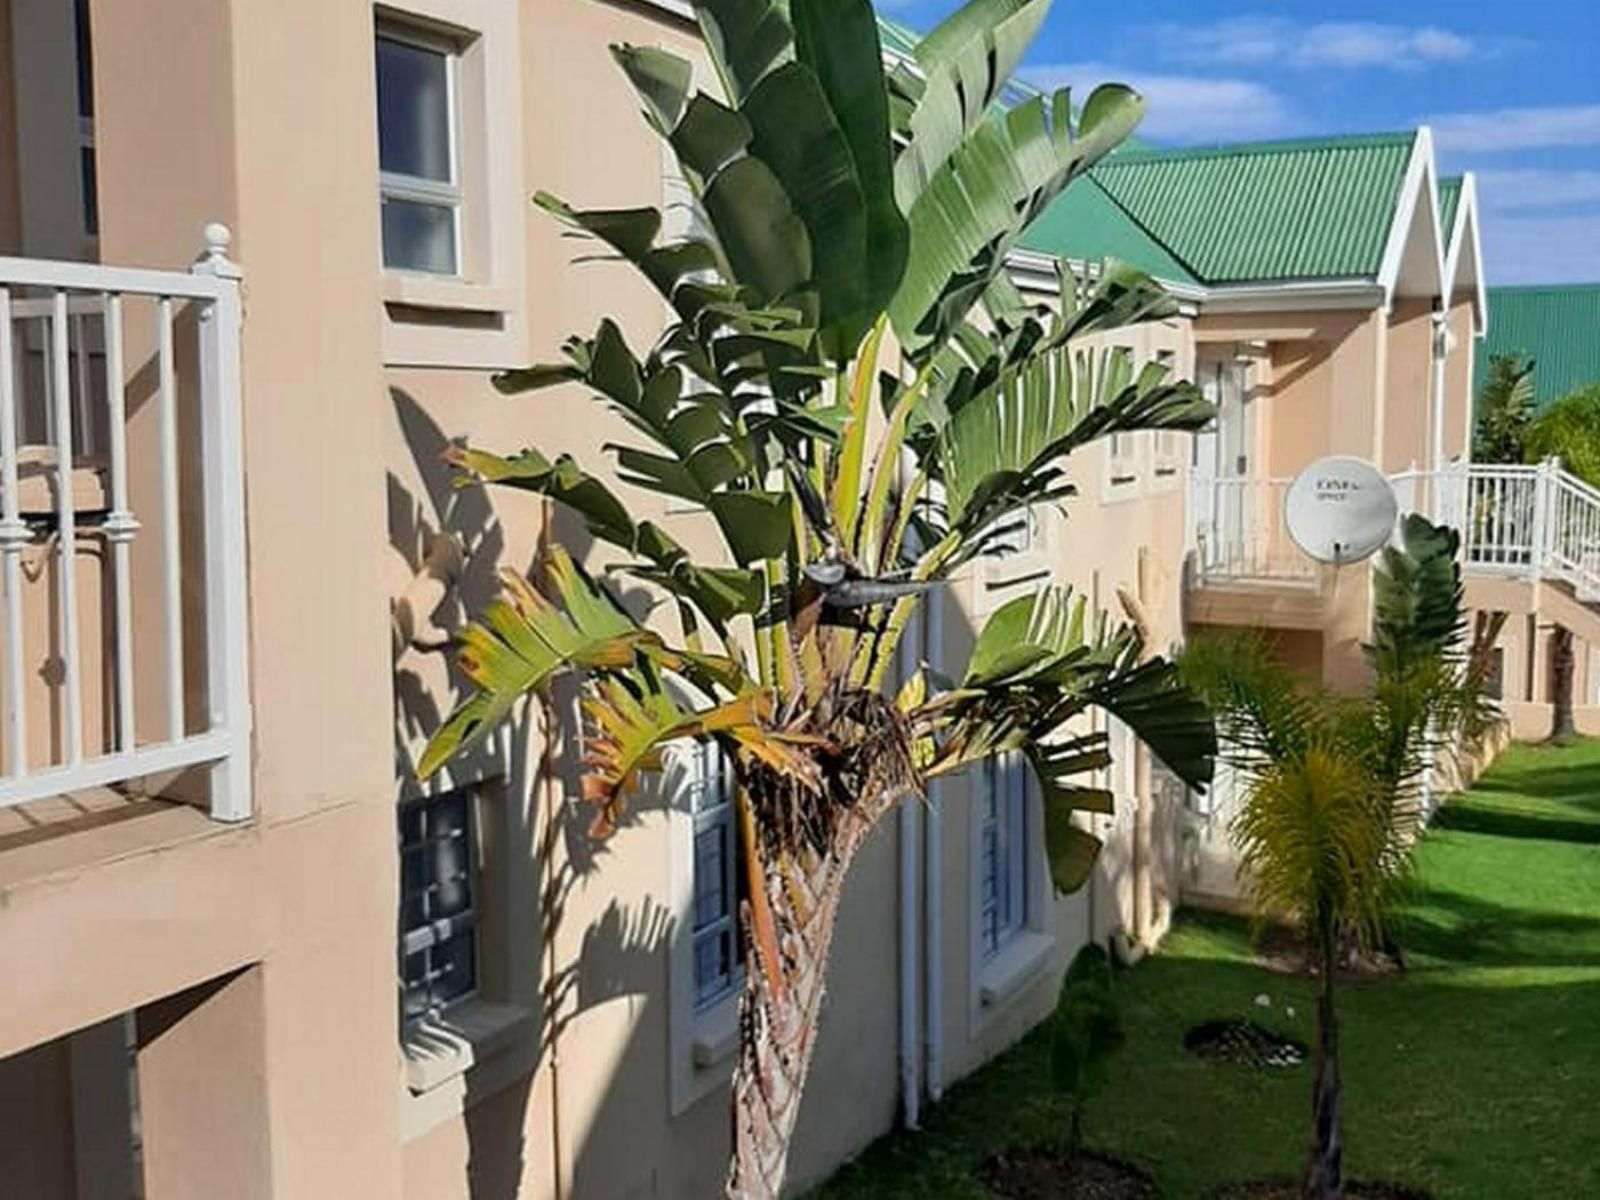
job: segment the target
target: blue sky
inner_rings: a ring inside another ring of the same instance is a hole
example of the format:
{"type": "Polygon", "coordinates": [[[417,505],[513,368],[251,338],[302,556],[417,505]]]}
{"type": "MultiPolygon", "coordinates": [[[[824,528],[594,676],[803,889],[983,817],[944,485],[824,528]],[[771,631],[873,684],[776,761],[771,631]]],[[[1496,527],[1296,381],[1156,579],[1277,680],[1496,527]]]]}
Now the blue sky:
{"type": "MultiPolygon", "coordinates": [[[[1487,265],[1491,284],[1600,280],[1600,0],[1388,0],[1254,0],[1097,0],[1057,0],[1020,74],[1043,86],[1083,86],[1114,78],[1141,87],[1151,102],[1142,136],[1161,144],[1186,144],[1433,126],[1444,172],[1471,170],[1479,175],[1487,265]]],[[[960,0],[879,0],[881,9],[918,28],[928,28],[960,0]]]]}

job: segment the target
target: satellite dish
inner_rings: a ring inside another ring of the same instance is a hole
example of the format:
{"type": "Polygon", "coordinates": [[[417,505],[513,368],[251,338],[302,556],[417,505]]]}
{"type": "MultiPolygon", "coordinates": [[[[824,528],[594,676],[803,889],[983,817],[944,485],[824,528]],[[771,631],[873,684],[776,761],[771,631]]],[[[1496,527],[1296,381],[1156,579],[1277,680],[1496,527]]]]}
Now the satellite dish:
{"type": "Polygon", "coordinates": [[[1398,516],[1398,504],[1390,481],[1370,462],[1356,457],[1332,456],[1317,460],[1295,477],[1285,499],[1285,522],[1291,538],[1306,554],[1317,561],[1339,565],[1364,561],[1391,539],[1398,516]]]}

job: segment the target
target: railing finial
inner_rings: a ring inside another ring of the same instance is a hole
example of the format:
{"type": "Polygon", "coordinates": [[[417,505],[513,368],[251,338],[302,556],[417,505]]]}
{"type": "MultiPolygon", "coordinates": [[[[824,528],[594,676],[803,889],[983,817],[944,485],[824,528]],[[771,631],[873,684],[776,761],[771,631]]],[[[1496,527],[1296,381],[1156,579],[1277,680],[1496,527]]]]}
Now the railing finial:
{"type": "Polygon", "coordinates": [[[209,222],[203,228],[204,251],[191,269],[196,273],[204,273],[226,278],[239,278],[242,273],[238,265],[228,258],[228,254],[233,238],[230,228],[222,222],[209,222]]]}

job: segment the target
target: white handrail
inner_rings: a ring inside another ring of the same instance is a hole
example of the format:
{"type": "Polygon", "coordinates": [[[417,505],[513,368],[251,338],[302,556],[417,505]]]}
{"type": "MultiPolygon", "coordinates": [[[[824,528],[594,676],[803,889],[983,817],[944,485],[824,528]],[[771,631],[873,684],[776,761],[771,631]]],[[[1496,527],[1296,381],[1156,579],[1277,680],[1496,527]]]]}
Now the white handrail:
{"type": "Polygon", "coordinates": [[[0,645],[4,657],[5,775],[0,781],[0,808],[93,787],[124,787],[138,794],[146,776],[199,766],[209,767],[211,814],[219,820],[246,820],[252,812],[246,614],[247,605],[240,364],[240,270],[227,259],[228,230],[208,225],[205,254],[189,271],[158,271],[0,257],[0,548],[5,610],[0,645]],[[27,625],[21,556],[30,545],[53,550],[53,611],[46,637],[27,625]],[[130,546],[142,528],[131,504],[149,505],[158,528],[151,554],[134,558],[130,546]],[[155,380],[139,438],[129,436],[137,402],[127,389],[152,367],[155,380]],[[204,630],[203,678],[186,678],[185,630],[204,630]],[[183,576],[185,550],[197,546],[200,588],[183,576]],[[134,689],[135,658],[156,676],[144,691],[134,689]],[[197,503],[191,503],[187,461],[197,449],[197,503]],[[129,326],[125,310],[133,302],[154,319],[129,326]],[[198,714],[190,692],[203,684],[207,711],[198,714]],[[135,636],[150,637],[157,645],[136,657],[135,636]],[[51,681],[43,698],[29,680],[51,681]],[[149,344],[130,346],[130,328],[149,344]],[[85,564],[101,563],[98,581],[85,564]]]}

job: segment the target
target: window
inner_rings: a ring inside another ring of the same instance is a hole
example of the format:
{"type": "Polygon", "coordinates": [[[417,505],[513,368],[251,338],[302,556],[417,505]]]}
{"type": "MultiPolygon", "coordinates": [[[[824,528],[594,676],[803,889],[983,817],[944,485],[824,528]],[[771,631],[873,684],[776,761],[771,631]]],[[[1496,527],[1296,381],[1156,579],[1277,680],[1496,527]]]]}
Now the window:
{"type": "Polygon", "coordinates": [[[92,43],[90,27],[89,0],[74,0],[74,18],[80,199],[84,232],[91,237],[98,236],[98,214],[94,111],[92,43]]]}
{"type": "Polygon", "coordinates": [[[1028,768],[1020,753],[1014,751],[985,763],[980,803],[979,852],[979,939],[983,958],[992,958],[1026,927],[1028,912],[1028,768]]]}
{"type": "Polygon", "coordinates": [[[406,803],[399,810],[399,843],[401,866],[400,962],[403,1022],[408,1026],[439,1014],[443,1009],[474,994],[477,983],[476,921],[473,874],[472,799],[470,791],[459,790],[406,803]]]}
{"type": "Polygon", "coordinates": [[[385,268],[457,277],[461,272],[461,216],[462,212],[457,123],[457,52],[447,41],[383,24],[377,32],[376,49],[382,248],[385,268]]]}
{"type": "Polygon", "coordinates": [[[697,1009],[713,1006],[733,992],[739,984],[736,910],[739,890],[739,868],[729,765],[719,744],[709,740],[696,743],[689,755],[689,777],[687,783],[693,823],[693,926],[694,996],[697,1009]]]}
{"type": "MultiPolygon", "coordinates": [[[[1158,430],[1153,433],[1154,445],[1154,461],[1153,474],[1159,479],[1177,476],[1181,463],[1181,433],[1175,430],[1158,430]]],[[[1166,381],[1173,382],[1176,366],[1176,352],[1170,349],[1160,349],[1155,352],[1155,362],[1166,370],[1166,381]]]]}

